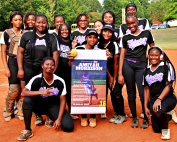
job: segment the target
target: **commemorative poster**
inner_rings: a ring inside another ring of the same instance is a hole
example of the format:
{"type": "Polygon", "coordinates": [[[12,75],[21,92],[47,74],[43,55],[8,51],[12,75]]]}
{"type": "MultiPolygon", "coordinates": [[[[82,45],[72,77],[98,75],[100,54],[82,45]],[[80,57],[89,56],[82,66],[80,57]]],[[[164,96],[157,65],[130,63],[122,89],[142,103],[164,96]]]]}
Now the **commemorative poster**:
{"type": "Polygon", "coordinates": [[[71,90],[71,114],[102,114],[106,112],[106,72],[107,62],[105,50],[77,50],[77,55],[73,61],[72,60],[71,90]]]}

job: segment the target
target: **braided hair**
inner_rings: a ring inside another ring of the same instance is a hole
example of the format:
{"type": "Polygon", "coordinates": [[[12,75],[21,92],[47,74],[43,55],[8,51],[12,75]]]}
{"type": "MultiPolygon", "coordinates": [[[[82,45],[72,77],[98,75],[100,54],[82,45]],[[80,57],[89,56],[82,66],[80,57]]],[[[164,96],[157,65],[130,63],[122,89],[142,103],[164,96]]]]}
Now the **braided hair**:
{"type": "Polygon", "coordinates": [[[164,66],[163,64],[165,72],[165,76],[168,76],[168,70],[167,72],[166,67],[167,65],[170,71],[170,67],[171,68],[173,72],[171,74],[170,72],[171,78],[173,75],[172,81],[170,81],[167,85],[171,87],[171,85],[174,81],[173,87],[174,89],[176,82],[176,72],[174,66],[167,55],[165,53],[160,47],[156,46],[152,46],[148,51],[148,55],[153,49],[156,49],[161,54],[160,59],[160,60],[164,62],[164,66]],[[173,73],[175,74],[172,74],[173,73]]]}
{"type": "MultiPolygon", "coordinates": [[[[42,62],[41,64],[42,66],[45,62],[45,61],[49,60],[53,61],[53,62],[55,66],[55,60],[51,57],[45,57],[42,62]]],[[[44,87],[44,81],[43,74],[43,70],[42,72],[42,77],[41,75],[42,80],[41,83],[41,87],[44,87]]]]}
{"type": "MultiPolygon", "coordinates": [[[[29,52],[30,56],[30,60],[32,61],[32,65],[33,64],[35,52],[35,50],[34,50],[37,37],[36,31],[36,27],[34,27],[31,38],[30,39],[30,54],[29,52]]],[[[51,50],[52,46],[50,40],[50,36],[48,32],[48,28],[47,28],[42,32],[46,34],[44,37],[45,43],[46,41],[47,51],[47,56],[51,56],[52,55],[51,50]]],[[[36,14],[36,19],[38,19],[39,17],[43,17],[47,20],[46,21],[48,25],[48,20],[46,16],[47,15],[42,14],[38,14],[37,16],[36,14]]]]}

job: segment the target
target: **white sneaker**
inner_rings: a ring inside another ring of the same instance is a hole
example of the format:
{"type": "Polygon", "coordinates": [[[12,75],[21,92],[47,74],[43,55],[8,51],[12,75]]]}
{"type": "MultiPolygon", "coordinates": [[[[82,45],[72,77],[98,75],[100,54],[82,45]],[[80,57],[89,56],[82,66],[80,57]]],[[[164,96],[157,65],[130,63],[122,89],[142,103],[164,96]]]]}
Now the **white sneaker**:
{"type": "Polygon", "coordinates": [[[121,124],[127,120],[127,118],[128,117],[119,115],[117,119],[116,119],[114,123],[117,124],[121,124]]]}
{"type": "Polygon", "coordinates": [[[106,113],[105,114],[101,114],[101,119],[106,119],[107,118],[106,113]]]}
{"type": "Polygon", "coordinates": [[[162,134],[161,138],[162,140],[166,140],[170,139],[170,129],[162,129],[162,134]]]}
{"type": "Polygon", "coordinates": [[[173,110],[171,111],[166,113],[169,114],[172,116],[172,121],[175,123],[177,123],[177,119],[176,112],[175,110],[173,110]]]}
{"type": "Polygon", "coordinates": [[[115,122],[119,117],[119,115],[115,115],[108,121],[111,123],[115,123],[115,122]]]}

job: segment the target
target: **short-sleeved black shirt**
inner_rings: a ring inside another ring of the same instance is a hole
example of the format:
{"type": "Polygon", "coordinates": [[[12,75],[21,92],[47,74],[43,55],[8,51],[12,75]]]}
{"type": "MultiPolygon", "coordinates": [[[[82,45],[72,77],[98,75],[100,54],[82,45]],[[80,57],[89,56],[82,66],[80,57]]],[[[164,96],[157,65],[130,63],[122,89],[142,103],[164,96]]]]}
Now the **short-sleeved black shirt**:
{"type": "Polygon", "coordinates": [[[126,49],[127,49],[125,56],[125,58],[128,58],[141,61],[146,61],[146,53],[148,44],[150,44],[154,42],[154,39],[150,31],[148,30],[143,30],[137,35],[127,34],[123,36],[123,37],[120,42],[120,46],[122,49],[122,47],[126,49]]]}
{"type": "Polygon", "coordinates": [[[19,43],[19,46],[25,49],[24,58],[24,62],[25,62],[27,66],[32,64],[32,66],[37,68],[41,66],[42,61],[44,57],[49,56],[52,56],[52,54],[50,55],[48,55],[49,50],[50,50],[50,53],[52,53],[56,51],[58,51],[58,42],[56,38],[53,34],[49,34],[49,41],[46,41],[45,39],[46,35],[42,36],[41,37],[36,34],[36,42],[34,44],[33,48],[32,48],[30,40],[32,40],[33,32],[27,32],[22,35],[22,36],[19,43]],[[49,42],[51,46],[50,49],[49,48],[48,50],[47,44],[48,46],[47,42],[49,42]]]}

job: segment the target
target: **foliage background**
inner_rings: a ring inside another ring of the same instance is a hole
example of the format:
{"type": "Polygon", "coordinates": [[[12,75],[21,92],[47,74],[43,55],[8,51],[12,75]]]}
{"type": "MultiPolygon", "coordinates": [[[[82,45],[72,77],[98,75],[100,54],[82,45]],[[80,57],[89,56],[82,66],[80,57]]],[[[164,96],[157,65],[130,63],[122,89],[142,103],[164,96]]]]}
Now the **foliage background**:
{"type": "MultiPolygon", "coordinates": [[[[70,24],[75,23],[75,19],[79,13],[85,13],[89,14],[90,18],[90,22],[94,22],[96,20],[101,19],[102,13],[108,10],[110,10],[114,12],[116,16],[116,26],[119,26],[122,22],[122,8],[125,8],[126,4],[127,4],[132,1],[128,0],[105,0],[103,1],[103,5],[100,4],[98,0],[14,0],[0,0],[0,30],[3,30],[9,27],[9,16],[12,11],[17,10],[21,12],[24,16],[27,12],[33,12],[37,14],[41,13],[45,14],[48,18],[50,27],[53,27],[53,19],[54,15],[59,14],[63,15],[65,17],[66,23],[70,24]]],[[[177,19],[177,0],[151,0],[151,2],[148,2],[148,0],[135,0],[131,2],[133,2],[137,5],[138,11],[138,17],[147,18],[151,21],[152,21],[154,16],[156,19],[162,22],[174,19],[177,19]]]]}

